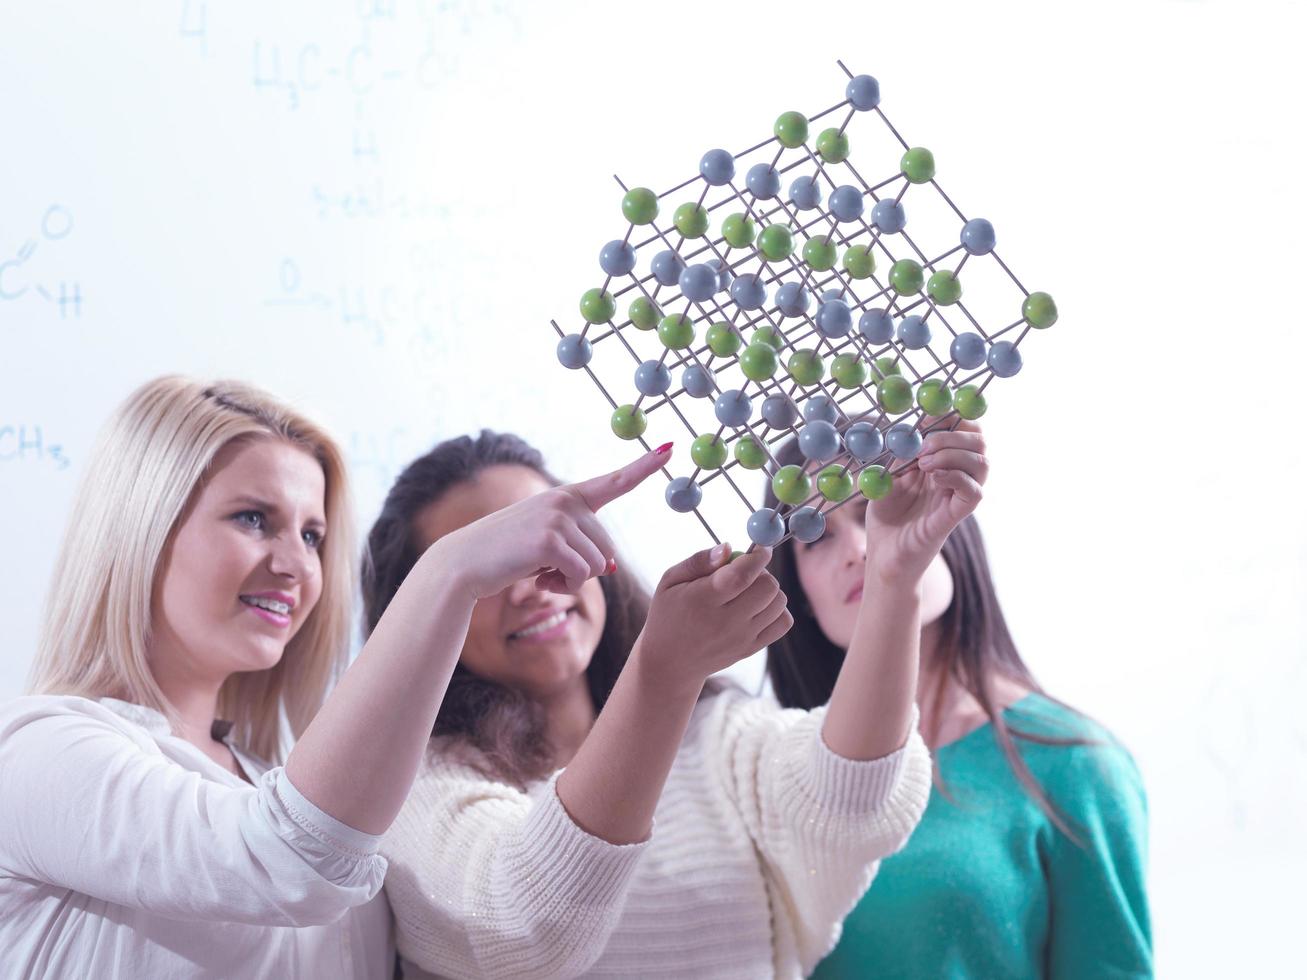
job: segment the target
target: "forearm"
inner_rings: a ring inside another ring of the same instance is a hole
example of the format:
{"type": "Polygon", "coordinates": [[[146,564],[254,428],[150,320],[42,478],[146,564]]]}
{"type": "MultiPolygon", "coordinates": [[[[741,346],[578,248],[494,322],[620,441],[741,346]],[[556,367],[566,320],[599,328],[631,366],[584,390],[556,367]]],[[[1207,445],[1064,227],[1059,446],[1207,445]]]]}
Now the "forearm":
{"type": "Polygon", "coordinates": [[[915,583],[884,583],[869,574],[864,586],[864,596],[845,660],[831,697],[822,732],[827,747],[847,759],[862,760],[882,758],[900,749],[906,743],[913,715],[920,650],[920,600],[915,583]]]}
{"type": "Polygon", "coordinates": [[[453,670],[464,643],[474,603],[434,547],[424,554],[402,585],[360,653],[292,751],[286,768],[293,785],[308,799],[341,822],[367,833],[385,833],[408,794],[453,670]]]}
{"type": "Polygon", "coordinates": [[[639,642],[583,744],[556,783],[559,798],[574,821],[590,834],[613,843],[635,843],[649,837],[654,811],[704,682],[701,678],[666,679],[650,669],[639,642]]]}

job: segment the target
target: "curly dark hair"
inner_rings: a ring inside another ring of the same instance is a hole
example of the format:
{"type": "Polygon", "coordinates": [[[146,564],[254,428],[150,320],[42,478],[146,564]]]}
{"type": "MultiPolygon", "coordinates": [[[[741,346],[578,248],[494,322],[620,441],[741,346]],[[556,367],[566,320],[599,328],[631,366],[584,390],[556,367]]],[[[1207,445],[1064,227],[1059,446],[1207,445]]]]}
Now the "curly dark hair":
{"type": "MultiPolygon", "coordinates": [[[[464,436],[442,442],[404,468],[388,494],[380,514],[368,534],[362,569],[365,637],[371,633],[420,555],[414,520],[420,512],[443,497],[451,488],[474,478],[482,470],[495,465],[516,465],[530,468],[555,487],[561,484],[546,468],[541,453],[515,435],[484,430],[475,438],[464,436]]],[[[521,785],[548,775],[555,764],[545,735],[544,709],[524,693],[477,676],[460,664],[456,667],[434,724],[433,735],[461,735],[486,755],[494,771],[489,775],[521,785]]],[[[599,579],[607,609],[604,629],[586,672],[586,681],[597,712],[603,707],[647,618],[650,597],[619,556],[617,572],[599,579]]]]}

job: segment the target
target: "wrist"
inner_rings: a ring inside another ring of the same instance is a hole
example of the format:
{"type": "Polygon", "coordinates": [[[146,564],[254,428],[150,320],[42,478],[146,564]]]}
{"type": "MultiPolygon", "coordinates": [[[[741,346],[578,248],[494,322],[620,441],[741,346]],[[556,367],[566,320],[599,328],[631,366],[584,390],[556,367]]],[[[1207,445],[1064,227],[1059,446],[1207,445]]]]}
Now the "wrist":
{"type": "Polygon", "coordinates": [[[470,563],[457,553],[456,531],[437,540],[420,556],[413,571],[423,575],[423,580],[432,591],[427,594],[444,595],[460,605],[465,604],[470,608],[481,597],[478,584],[470,569],[470,563]]]}
{"type": "Polygon", "coordinates": [[[640,690],[654,693],[657,697],[671,699],[684,698],[697,699],[707,679],[701,672],[685,669],[651,643],[642,633],[637,639],[628,658],[628,664],[637,681],[640,690]]]}

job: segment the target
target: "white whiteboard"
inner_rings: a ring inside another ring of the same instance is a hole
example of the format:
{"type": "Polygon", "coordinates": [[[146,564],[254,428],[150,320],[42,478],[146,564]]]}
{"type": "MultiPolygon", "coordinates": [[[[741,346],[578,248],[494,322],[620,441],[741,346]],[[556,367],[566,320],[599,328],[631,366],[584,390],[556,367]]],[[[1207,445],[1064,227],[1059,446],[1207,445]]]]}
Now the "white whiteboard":
{"type": "MultiPolygon", "coordinates": [[[[1300,376],[1305,344],[1295,295],[1302,268],[1302,128],[1287,124],[1302,17],[1294,4],[1112,2],[1074,10],[1035,4],[842,6],[463,2],[183,0],[135,5],[60,2],[0,7],[0,621],[4,624],[0,698],[22,690],[55,547],[91,439],[110,409],[139,382],[163,372],[242,377],[267,387],[323,420],[347,447],[365,527],[400,465],[438,439],[487,426],[517,431],[541,446],[562,476],[580,477],[626,460],[597,391],[555,364],[549,318],[571,316],[602,243],[620,232],[613,175],[663,188],[690,174],[704,148],[751,146],[784,108],[817,110],[841,98],[836,58],[880,77],[885,109],[910,140],[931,146],[959,206],[995,220],[1005,259],[1056,295],[1063,313],[986,418],[996,468],[981,516],[1009,617],[1031,665],[1053,691],[1106,721],[1135,749],[1151,791],[1156,934],[1163,977],[1279,974],[1291,953],[1292,873],[1307,870],[1304,572],[1300,376]]],[[[690,519],[667,512],[655,486],[614,507],[609,521],[646,578],[708,541],[690,519]]]]}

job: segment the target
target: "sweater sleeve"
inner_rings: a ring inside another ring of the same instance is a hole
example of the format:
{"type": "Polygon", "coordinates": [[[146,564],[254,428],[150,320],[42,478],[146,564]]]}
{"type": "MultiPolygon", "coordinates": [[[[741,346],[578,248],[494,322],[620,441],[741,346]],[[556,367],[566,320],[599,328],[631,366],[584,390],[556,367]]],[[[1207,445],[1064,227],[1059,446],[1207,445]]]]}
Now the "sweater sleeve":
{"type": "Polygon", "coordinates": [[[279,767],[265,773],[257,786],[233,787],[209,780],[163,757],[152,743],[94,702],[74,698],[32,697],[18,699],[0,713],[0,874],[35,880],[116,904],[179,919],[291,926],[328,923],[379,892],[386,867],[378,853],[379,839],[342,824],[302,797],[279,767]]]}
{"type": "Polygon", "coordinates": [[[751,835],[777,901],[772,913],[780,947],[793,943],[803,975],[807,975],[839,939],[842,921],[869,887],[880,860],[903,847],[924,812],[931,788],[931,759],[919,734],[914,710],[912,730],[903,748],[881,759],[862,761],[846,759],[829,749],[820,735],[825,708],[808,711],[783,709],[761,698],[741,698],[728,692],[722,714],[721,767],[727,793],[751,835]]]}
{"type": "Polygon", "coordinates": [[[617,846],[584,832],[569,816],[556,793],[556,776],[526,792],[484,777],[475,769],[433,754],[382,845],[391,863],[385,889],[396,918],[398,947],[402,956],[420,968],[452,979],[481,977],[566,978],[582,975],[598,959],[621,915],[634,871],[647,842],[617,846]]]}
{"type": "Polygon", "coordinates": [[[1147,833],[1147,804],[1141,777],[1130,755],[1118,745],[1110,743],[1061,749],[1066,758],[1047,787],[1053,802],[1068,821],[1075,840],[1050,825],[1043,843],[1051,906],[1047,960],[1049,980],[1105,978],[1138,980],[1153,977],[1150,920],[1145,884],[1147,833]]]}

